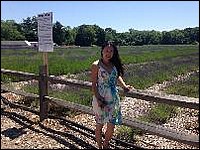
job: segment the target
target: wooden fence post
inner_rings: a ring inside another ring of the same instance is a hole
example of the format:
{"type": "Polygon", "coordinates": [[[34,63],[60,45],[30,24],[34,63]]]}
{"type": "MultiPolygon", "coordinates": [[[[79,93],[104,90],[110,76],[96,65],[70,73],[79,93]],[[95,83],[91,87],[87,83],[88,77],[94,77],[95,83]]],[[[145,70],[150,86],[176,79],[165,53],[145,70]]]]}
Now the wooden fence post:
{"type": "Polygon", "coordinates": [[[48,113],[48,102],[49,101],[45,100],[45,96],[49,95],[48,94],[48,81],[46,77],[48,76],[47,71],[46,73],[47,67],[46,65],[42,65],[44,66],[40,66],[39,69],[39,90],[40,106],[40,121],[43,121],[46,117],[47,119],[48,113]]]}

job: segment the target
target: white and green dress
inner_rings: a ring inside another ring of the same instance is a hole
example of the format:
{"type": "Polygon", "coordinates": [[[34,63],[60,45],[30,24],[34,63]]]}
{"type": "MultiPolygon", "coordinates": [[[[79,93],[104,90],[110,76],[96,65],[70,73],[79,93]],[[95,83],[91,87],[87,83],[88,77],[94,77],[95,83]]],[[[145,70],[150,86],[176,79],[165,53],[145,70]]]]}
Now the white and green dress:
{"type": "Polygon", "coordinates": [[[117,70],[115,66],[112,69],[111,73],[110,73],[99,64],[101,63],[98,63],[99,70],[98,71],[98,81],[97,85],[99,94],[104,98],[107,104],[106,106],[102,108],[99,106],[98,105],[96,97],[93,94],[93,99],[92,104],[96,122],[100,124],[103,124],[108,122],[113,124],[118,125],[122,123],[122,116],[121,112],[120,99],[117,87],[117,78],[118,78],[117,74],[117,70]]]}

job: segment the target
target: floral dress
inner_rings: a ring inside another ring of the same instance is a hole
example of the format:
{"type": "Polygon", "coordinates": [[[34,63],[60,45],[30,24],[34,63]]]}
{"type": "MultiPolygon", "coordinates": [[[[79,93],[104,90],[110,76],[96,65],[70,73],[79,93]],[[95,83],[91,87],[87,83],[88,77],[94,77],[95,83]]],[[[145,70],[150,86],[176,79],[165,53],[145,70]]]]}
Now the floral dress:
{"type": "Polygon", "coordinates": [[[117,74],[117,70],[115,66],[112,68],[112,72],[110,73],[107,71],[99,64],[98,78],[98,82],[97,85],[99,94],[103,97],[107,103],[107,105],[102,108],[99,106],[98,105],[96,97],[93,94],[93,99],[92,104],[96,122],[100,124],[103,124],[108,122],[114,124],[114,125],[118,125],[122,123],[122,118],[120,102],[120,98],[118,92],[117,85],[116,87],[117,82],[117,78],[118,78],[117,74]]]}

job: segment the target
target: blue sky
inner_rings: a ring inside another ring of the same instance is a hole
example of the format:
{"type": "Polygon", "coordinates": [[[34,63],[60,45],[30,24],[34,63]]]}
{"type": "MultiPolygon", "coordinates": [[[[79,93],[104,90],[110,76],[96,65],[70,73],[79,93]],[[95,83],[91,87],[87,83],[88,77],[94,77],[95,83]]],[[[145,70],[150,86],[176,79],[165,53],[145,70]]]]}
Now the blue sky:
{"type": "Polygon", "coordinates": [[[142,31],[143,30],[169,31],[176,29],[184,29],[188,27],[199,27],[199,1],[1,1],[1,20],[15,20],[18,24],[28,17],[36,16],[41,13],[48,12],[53,12],[53,22],[59,21],[63,26],[77,27],[84,24],[91,25],[95,24],[104,29],[110,27],[118,32],[127,32],[131,28],[142,31]]]}

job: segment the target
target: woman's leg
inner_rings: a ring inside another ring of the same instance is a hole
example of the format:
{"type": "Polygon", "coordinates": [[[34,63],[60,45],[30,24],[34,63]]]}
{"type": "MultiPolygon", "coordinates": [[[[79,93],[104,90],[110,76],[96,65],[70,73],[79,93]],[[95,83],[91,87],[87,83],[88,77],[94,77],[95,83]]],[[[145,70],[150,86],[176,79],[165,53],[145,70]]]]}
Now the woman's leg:
{"type": "Polygon", "coordinates": [[[103,148],[105,149],[109,148],[109,143],[113,135],[114,131],[115,125],[111,123],[107,123],[107,127],[105,135],[105,139],[103,143],[103,148]]]}
{"type": "Polygon", "coordinates": [[[96,124],[96,126],[95,135],[96,139],[99,149],[102,149],[102,130],[103,124],[96,124]]]}

